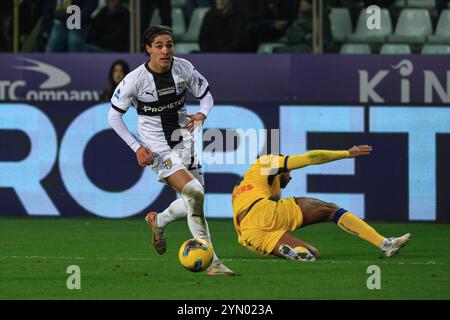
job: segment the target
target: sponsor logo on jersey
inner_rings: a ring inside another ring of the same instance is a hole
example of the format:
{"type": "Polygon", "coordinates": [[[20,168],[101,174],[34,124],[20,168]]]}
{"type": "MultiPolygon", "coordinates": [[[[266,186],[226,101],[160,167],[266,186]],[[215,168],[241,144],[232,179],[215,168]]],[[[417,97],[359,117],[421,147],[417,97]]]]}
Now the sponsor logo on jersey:
{"type": "Polygon", "coordinates": [[[150,96],[154,97],[154,90],[150,92],[148,91],[145,92],[146,95],[152,95],[150,96]]]}
{"type": "Polygon", "coordinates": [[[175,90],[174,86],[172,86],[170,87],[158,90],[158,96],[162,96],[175,93],[175,90]]]}
{"type": "Polygon", "coordinates": [[[141,108],[144,113],[160,113],[166,111],[183,106],[185,102],[185,96],[183,95],[180,99],[174,102],[170,103],[169,104],[156,107],[148,106],[142,106],[141,108]]]}

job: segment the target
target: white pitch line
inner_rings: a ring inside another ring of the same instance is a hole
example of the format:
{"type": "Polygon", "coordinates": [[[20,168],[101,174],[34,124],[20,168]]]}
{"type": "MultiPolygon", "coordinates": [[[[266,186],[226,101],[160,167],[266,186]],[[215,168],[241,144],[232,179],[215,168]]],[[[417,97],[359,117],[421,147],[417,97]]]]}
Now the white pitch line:
{"type": "MultiPolygon", "coordinates": [[[[76,257],[54,256],[0,256],[0,259],[4,260],[13,259],[26,259],[35,260],[39,259],[44,260],[96,260],[131,261],[172,261],[176,259],[153,258],[135,257],[76,257]]],[[[386,259],[385,261],[347,261],[325,260],[319,260],[318,263],[343,264],[387,264],[410,265],[446,265],[450,264],[450,263],[443,263],[434,261],[420,262],[414,262],[394,261],[386,259]]],[[[285,262],[287,260],[267,259],[252,259],[245,258],[241,259],[222,259],[222,261],[234,261],[257,262],[273,262],[277,263],[281,262],[285,262]]]]}
{"type": "MultiPolygon", "coordinates": [[[[315,262],[320,263],[343,264],[370,264],[368,265],[375,264],[388,264],[411,265],[446,265],[450,263],[439,263],[434,261],[420,262],[413,262],[393,261],[390,259],[386,259],[383,261],[343,261],[327,260],[323,260],[321,259],[315,262]]],[[[269,259],[222,259],[222,261],[261,261],[280,262],[284,262],[287,260],[269,259]]]]}
{"type": "Polygon", "coordinates": [[[39,259],[46,260],[44,259],[65,260],[119,260],[124,261],[122,260],[129,261],[153,261],[157,260],[159,261],[163,260],[168,261],[171,259],[156,259],[148,258],[126,257],[75,257],[55,256],[0,256],[0,259],[39,259]]]}

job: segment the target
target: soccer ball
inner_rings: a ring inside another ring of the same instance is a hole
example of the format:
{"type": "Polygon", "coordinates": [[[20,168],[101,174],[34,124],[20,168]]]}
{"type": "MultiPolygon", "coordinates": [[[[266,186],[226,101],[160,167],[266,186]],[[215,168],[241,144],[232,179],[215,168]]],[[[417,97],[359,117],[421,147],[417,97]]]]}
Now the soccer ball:
{"type": "Polygon", "coordinates": [[[181,245],[179,252],[179,260],[183,267],[192,272],[199,272],[204,270],[209,267],[212,261],[213,255],[213,250],[210,244],[203,240],[198,238],[194,238],[186,241],[181,245]]]}

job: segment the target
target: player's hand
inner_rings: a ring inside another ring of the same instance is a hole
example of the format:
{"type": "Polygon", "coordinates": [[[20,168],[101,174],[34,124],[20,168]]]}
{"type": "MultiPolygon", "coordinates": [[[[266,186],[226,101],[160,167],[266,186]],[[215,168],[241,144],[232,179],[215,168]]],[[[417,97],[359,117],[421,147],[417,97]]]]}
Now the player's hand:
{"type": "Polygon", "coordinates": [[[138,162],[141,167],[144,167],[153,163],[154,159],[152,152],[148,149],[142,146],[136,151],[136,157],[138,162]]]}
{"type": "Polygon", "coordinates": [[[206,116],[202,113],[199,112],[195,114],[186,114],[186,118],[187,117],[190,119],[188,123],[186,124],[185,128],[191,132],[191,133],[194,131],[195,127],[202,126],[204,121],[206,118],[206,116]]]}
{"type": "Polygon", "coordinates": [[[373,150],[371,146],[367,145],[357,145],[359,146],[354,146],[348,150],[351,158],[363,155],[368,155],[373,150]]]}

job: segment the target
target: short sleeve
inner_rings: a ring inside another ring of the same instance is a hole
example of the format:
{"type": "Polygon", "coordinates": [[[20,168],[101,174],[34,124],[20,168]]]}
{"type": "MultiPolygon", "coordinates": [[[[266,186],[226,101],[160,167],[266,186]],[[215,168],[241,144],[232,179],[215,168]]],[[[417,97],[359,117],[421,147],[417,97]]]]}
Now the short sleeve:
{"type": "Polygon", "coordinates": [[[187,86],[196,99],[202,99],[209,91],[209,84],[205,77],[200,74],[194,67],[190,62],[187,62],[187,75],[186,73],[187,86]]]}
{"type": "Polygon", "coordinates": [[[116,110],[122,113],[125,113],[133,103],[134,100],[137,95],[137,90],[136,90],[134,82],[131,77],[126,76],[120,83],[116,88],[112,97],[111,100],[112,107],[116,110]]]}
{"type": "Polygon", "coordinates": [[[288,156],[276,155],[268,154],[270,155],[265,155],[259,158],[258,161],[261,167],[261,175],[264,175],[269,176],[278,174],[284,172],[288,171],[287,168],[287,162],[288,156]]]}

